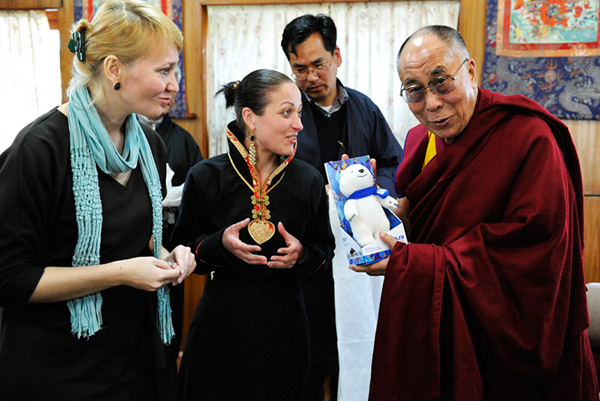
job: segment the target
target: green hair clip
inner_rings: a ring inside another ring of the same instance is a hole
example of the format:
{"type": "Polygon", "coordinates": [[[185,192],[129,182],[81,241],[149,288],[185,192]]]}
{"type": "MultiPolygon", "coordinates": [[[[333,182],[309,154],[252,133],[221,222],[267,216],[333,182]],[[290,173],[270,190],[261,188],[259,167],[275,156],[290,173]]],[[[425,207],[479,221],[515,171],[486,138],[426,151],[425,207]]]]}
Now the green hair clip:
{"type": "Polygon", "coordinates": [[[68,47],[71,53],[76,53],[77,57],[81,62],[85,61],[85,31],[80,32],[74,31],[71,38],[68,42],[68,47]]]}

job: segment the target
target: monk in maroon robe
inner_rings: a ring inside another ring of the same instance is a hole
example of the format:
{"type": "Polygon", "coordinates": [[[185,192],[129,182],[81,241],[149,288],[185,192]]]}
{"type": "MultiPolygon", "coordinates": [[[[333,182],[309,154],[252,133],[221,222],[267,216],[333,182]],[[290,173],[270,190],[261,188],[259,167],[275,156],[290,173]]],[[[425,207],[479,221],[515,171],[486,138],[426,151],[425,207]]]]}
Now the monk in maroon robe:
{"type": "Polygon", "coordinates": [[[371,274],[385,274],[372,367],[370,401],[427,400],[473,401],[478,400],[555,401],[598,400],[598,384],[586,329],[589,325],[583,268],[583,189],[578,158],[567,127],[536,103],[522,96],[505,96],[477,88],[476,68],[459,33],[452,28],[435,26],[420,29],[403,44],[398,57],[398,68],[403,87],[402,95],[421,124],[408,132],[403,158],[396,175],[396,189],[406,207],[410,228],[409,244],[396,242],[388,235],[381,235],[393,250],[389,258],[371,266],[353,268],[371,274]]]}

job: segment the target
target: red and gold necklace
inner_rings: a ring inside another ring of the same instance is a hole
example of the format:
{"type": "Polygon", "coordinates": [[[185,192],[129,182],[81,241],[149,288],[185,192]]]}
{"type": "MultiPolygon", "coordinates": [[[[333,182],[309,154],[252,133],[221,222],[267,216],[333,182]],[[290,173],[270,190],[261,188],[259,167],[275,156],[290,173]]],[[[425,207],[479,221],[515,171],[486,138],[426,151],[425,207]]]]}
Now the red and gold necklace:
{"type": "Polygon", "coordinates": [[[228,128],[227,133],[228,138],[233,144],[239,152],[245,161],[249,169],[252,179],[252,185],[244,178],[235,165],[229,151],[228,155],[232,166],[238,175],[252,192],[251,200],[253,205],[252,214],[252,219],[248,226],[248,231],[253,240],[259,245],[267,241],[272,238],[275,232],[275,225],[269,220],[271,217],[270,212],[267,207],[270,203],[268,193],[278,185],[284,177],[285,172],[275,184],[271,186],[272,181],[290,162],[294,158],[295,151],[282,162],[268,177],[261,189],[257,169],[250,161],[248,151],[228,128]]]}

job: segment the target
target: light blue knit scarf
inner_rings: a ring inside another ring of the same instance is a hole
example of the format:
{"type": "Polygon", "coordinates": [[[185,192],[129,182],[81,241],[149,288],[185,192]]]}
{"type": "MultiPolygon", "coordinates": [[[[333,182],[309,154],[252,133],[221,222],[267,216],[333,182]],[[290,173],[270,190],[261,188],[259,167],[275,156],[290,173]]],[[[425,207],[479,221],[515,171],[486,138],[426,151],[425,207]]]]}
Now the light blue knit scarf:
{"type": "MultiPolygon", "coordinates": [[[[153,251],[156,258],[161,258],[162,226],[162,199],[160,179],[149,144],[141,127],[133,114],[127,118],[124,150],[120,155],[110,138],[89,95],[87,87],[76,87],[71,90],[68,106],[68,120],[70,136],[70,152],[78,238],[72,261],[73,267],[99,265],[102,222],[102,207],[98,179],[97,167],[105,173],[111,175],[135,169],[139,160],[152,205],[153,227],[153,251]]],[[[71,331],[74,336],[88,338],[101,329],[102,321],[101,311],[102,299],[100,292],[67,301],[71,316],[71,331]]],[[[158,309],[157,324],[163,343],[169,344],[174,334],[171,318],[171,312],[168,287],[158,290],[158,309]]]]}

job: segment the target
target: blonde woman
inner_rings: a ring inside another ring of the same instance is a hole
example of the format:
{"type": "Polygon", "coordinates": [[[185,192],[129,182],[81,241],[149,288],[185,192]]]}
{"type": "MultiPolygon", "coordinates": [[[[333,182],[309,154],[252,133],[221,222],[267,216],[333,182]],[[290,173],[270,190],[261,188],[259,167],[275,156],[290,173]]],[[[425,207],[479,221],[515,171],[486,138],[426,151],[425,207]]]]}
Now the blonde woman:
{"type": "Polygon", "coordinates": [[[44,114],[22,130],[13,144],[0,158],[0,303],[6,311],[0,355],[0,396],[1,400],[169,400],[173,395],[173,382],[166,368],[165,347],[174,336],[170,315],[168,285],[179,285],[196,266],[189,248],[180,246],[170,253],[162,248],[162,201],[165,175],[166,150],[157,134],[141,128],[134,114],[159,115],[173,93],[179,90],[173,73],[182,47],[182,35],[176,26],[156,8],[140,1],[108,0],[98,11],[91,23],[81,19],[75,27],[69,47],[74,54],[74,76],[69,89],[69,102],[44,114]]]}

